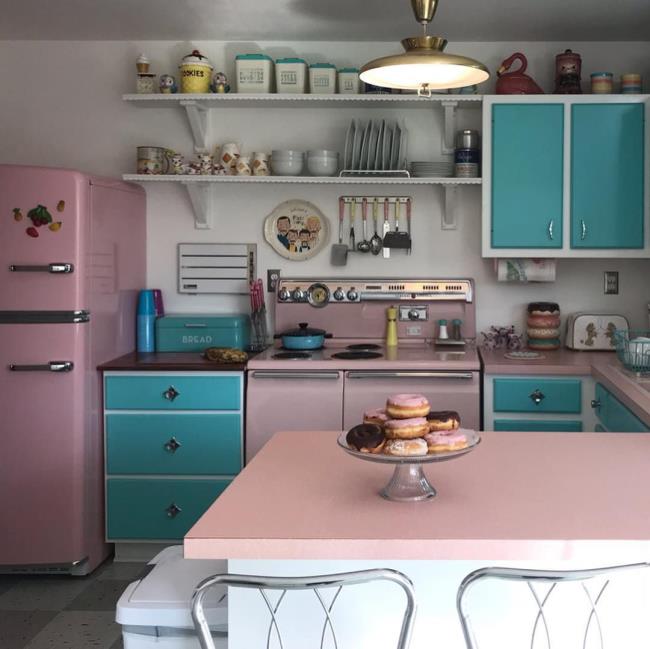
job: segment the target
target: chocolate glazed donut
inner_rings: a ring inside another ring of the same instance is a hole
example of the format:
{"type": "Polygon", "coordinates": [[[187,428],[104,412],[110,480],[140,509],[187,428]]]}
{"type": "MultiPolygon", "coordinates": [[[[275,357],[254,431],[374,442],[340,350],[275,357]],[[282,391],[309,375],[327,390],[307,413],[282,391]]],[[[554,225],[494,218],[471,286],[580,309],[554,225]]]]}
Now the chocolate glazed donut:
{"type": "Polygon", "coordinates": [[[458,412],[454,411],[439,411],[437,412],[430,412],[427,416],[427,420],[429,423],[432,431],[449,429],[449,426],[447,422],[452,422],[451,428],[454,429],[459,428],[460,424],[460,417],[458,412]]]}
{"type": "Polygon", "coordinates": [[[380,426],[373,424],[360,424],[350,429],[346,436],[347,444],[361,452],[366,452],[376,454],[381,452],[384,446],[386,438],[384,432],[380,426]]]}

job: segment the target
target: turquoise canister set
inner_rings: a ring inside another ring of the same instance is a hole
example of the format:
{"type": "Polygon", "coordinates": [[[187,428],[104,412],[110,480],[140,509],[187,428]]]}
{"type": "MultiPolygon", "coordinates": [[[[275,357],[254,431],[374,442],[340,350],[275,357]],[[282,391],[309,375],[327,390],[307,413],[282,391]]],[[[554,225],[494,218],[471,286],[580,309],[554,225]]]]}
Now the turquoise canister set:
{"type": "Polygon", "coordinates": [[[210,347],[222,347],[246,350],[250,345],[250,317],[244,314],[173,314],[165,315],[162,298],[162,292],[158,289],[147,289],[139,292],[137,311],[137,341],[136,348],[138,353],[153,352],[201,352],[210,347]]]}

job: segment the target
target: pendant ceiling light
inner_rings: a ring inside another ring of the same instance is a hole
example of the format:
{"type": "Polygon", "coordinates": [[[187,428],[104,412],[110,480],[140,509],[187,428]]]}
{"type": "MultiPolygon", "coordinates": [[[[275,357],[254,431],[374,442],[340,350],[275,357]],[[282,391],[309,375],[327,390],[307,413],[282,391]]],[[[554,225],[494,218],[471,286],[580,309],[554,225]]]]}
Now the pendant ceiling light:
{"type": "Polygon", "coordinates": [[[366,83],[382,87],[412,90],[417,90],[419,95],[430,96],[432,90],[458,88],[480,83],[490,78],[489,72],[483,64],[473,59],[458,55],[443,53],[447,40],[443,38],[427,35],[427,26],[433,18],[437,7],[438,0],[410,0],[417,21],[423,26],[424,35],[407,38],[401,41],[406,53],[376,59],[361,67],[360,79],[366,83]]]}

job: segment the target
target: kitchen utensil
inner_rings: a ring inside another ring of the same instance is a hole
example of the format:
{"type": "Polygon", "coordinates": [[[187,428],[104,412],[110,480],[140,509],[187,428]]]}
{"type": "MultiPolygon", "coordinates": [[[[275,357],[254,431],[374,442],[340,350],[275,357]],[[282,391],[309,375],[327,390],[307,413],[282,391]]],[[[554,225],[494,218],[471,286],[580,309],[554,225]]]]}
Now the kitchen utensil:
{"type": "Polygon", "coordinates": [[[256,350],[261,348],[261,333],[259,319],[256,282],[254,281],[250,283],[250,294],[251,320],[253,329],[254,339],[251,349],[256,350]]]}
{"type": "Polygon", "coordinates": [[[409,246],[407,250],[407,254],[411,254],[412,249],[411,245],[412,241],[411,232],[411,209],[412,207],[411,198],[409,197],[406,202],[407,229],[409,237],[409,246]]]}
{"type": "Polygon", "coordinates": [[[266,314],[267,316],[265,301],[264,285],[262,279],[258,277],[256,284],[258,298],[258,302],[260,309],[260,321],[261,319],[260,327],[263,345],[266,346],[268,335],[266,314]]]}
{"type": "Polygon", "coordinates": [[[358,243],[357,248],[360,252],[365,253],[370,252],[370,243],[367,238],[367,198],[363,196],[362,203],[362,220],[363,240],[358,243]]]}
{"type": "MultiPolygon", "coordinates": [[[[385,198],[384,201],[384,216],[383,227],[382,231],[385,238],[390,231],[389,212],[389,199],[385,198]]],[[[390,258],[390,249],[384,246],[384,242],[382,239],[382,252],[384,258],[390,258]]]]}
{"type": "Polygon", "coordinates": [[[332,244],[330,263],[334,266],[343,266],[347,264],[348,246],[343,243],[343,229],[345,205],[343,197],[339,197],[339,219],[338,244],[332,244]]]}
{"type": "Polygon", "coordinates": [[[371,251],[373,255],[378,255],[382,248],[382,238],[378,234],[377,228],[378,206],[378,200],[375,198],[373,202],[373,214],[374,230],[374,234],[370,241],[371,251]]]}
{"type": "Polygon", "coordinates": [[[328,334],[325,330],[308,327],[308,323],[299,323],[299,328],[290,330],[275,335],[274,338],[282,340],[282,345],[285,349],[298,351],[309,350],[314,350],[322,348],[326,338],[332,338],[332,333],[328,334]]]}
{"type": "Polygon", "coordinates": [[[407,249],[411,247],[411,239],[408,232],[399,230],[400,207],[401,203],[398,198],[395,203],[395,231],[386,233],[383,244],[385,248],[407,249]]]}
{"type": "Polygon", "coordinates": [[[356,206],[356,203],[353,198],[350,203],[350,222],[349,247],[353,252],[356,248],[355,243],[355,232],[354,228],[355,224],[356,206]]]}

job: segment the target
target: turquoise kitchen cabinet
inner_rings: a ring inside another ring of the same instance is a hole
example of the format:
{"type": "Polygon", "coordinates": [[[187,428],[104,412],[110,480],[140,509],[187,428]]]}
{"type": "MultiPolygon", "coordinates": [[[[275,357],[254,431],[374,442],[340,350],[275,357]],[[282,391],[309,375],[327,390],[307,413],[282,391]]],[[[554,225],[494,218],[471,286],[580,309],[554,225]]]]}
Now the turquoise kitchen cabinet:
{"type": "Polygon", "coordinates": [[[595,387],[595,400],[593,404],[596,414],[602,425],[601,429],[605,431],[614,432],[650,432],[650,428],[645,424],[615,396],[601,384],[597,383],[595,387]]]}
{"type": "Polygon", "coordinates": [[[644,247],[644,165],[645,107],[639,103],[604,103],[600,104],[574,104],[571,109],[571,247],[578,248],[624,249],[644,247]]]}
{"type": "Polygon", "coordinates": [[[581,413],[582,408],[581,383],[580,379],[550,378],[545,377],[527,378],[495,378],[493,384],[493,412],[550,413],[581,413]]]}
{"type": "Polygon", "coordinates": [[[564,104],[529,104],[509,103],[492,105],[491,176],[491,247],[496,248],[529,248],[560,249],[563,244],[563,171],[564,147],[564,104]]]}
{"type": "Polygon", "coordinates": [[[119,371],[104,371],[104,421],[106,500],[106,541],[121,544],[182,540],[184,535],[241,470],[243,466],[243,371],[119,371]]]}
{"type": "Polygon", "coordinates": [[[583,429],[581,420],[559,420],[511,419],[495,419],[493,427],[495,431],[513,431],[536,432],[582,432],[583,429]]]}

